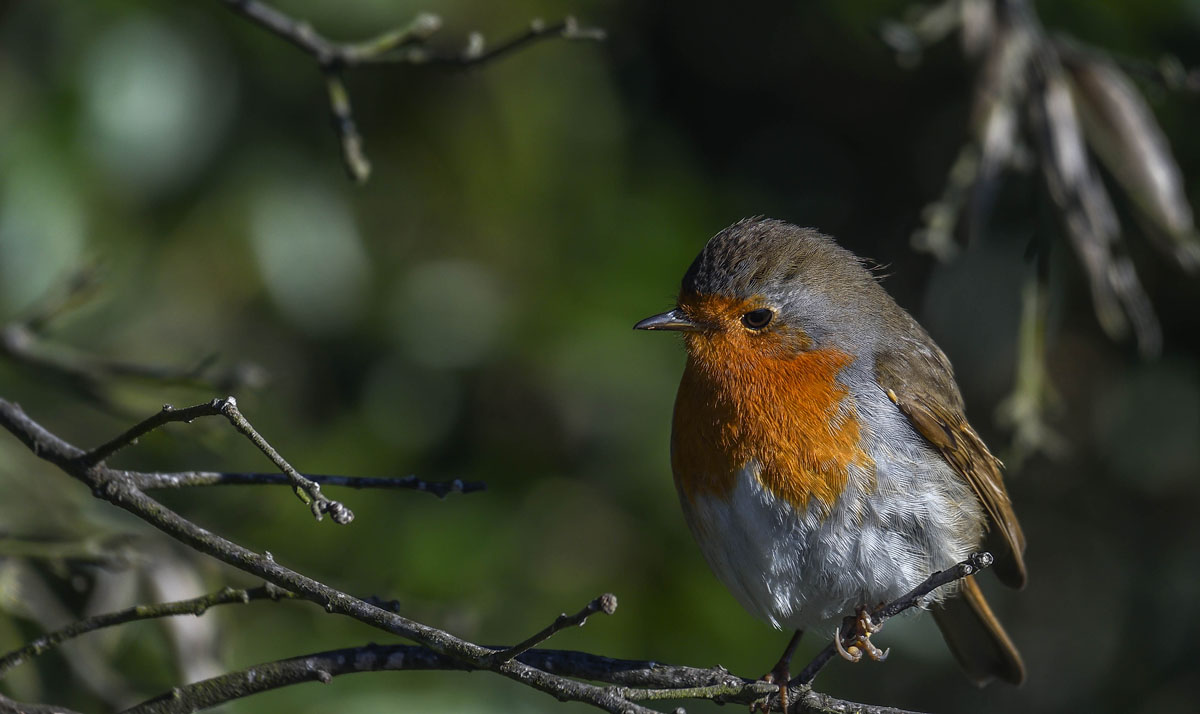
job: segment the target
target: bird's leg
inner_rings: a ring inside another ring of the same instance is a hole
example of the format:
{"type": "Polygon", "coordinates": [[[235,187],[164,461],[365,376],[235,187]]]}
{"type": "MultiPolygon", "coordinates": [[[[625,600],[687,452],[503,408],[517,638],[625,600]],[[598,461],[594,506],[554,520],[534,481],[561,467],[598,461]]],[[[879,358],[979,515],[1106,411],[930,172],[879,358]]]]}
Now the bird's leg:
{"type": "Polygon", "coordinates": [[[856,611],[856,615],[852,618],[848,617],[842,627],[834,631],[834,643],[837,651],[840,656],[850,662],[859,662],[865,653],[871,660],[881,662],[885,660],[890,652],[890,648],[886,650],[881,650],[870,641],[870,636],[882,629],[882,624],[875,624],[865,606],[859,606],[856,611]],[[847,636],[852,638],[848,646],[843,645],[843,630],[849,627],[854,627],[847,636]]]}
{"type": "MultiPolygon", "coordinates": [[[[803,630],[796,630],[789,641],[781,657],[769,673],[763,676],[761,680],[771,683],[777,683],[779,687],[779,695],[781,710],[786,714],[788,706],[787,688],[790,678],[790,661],[803,635],[803,630]]],[[[769,711],[769,702],[763,702],[763,712],[769,711]]],[[[755,710],[753,705],[751,711],[755,710]]]]}

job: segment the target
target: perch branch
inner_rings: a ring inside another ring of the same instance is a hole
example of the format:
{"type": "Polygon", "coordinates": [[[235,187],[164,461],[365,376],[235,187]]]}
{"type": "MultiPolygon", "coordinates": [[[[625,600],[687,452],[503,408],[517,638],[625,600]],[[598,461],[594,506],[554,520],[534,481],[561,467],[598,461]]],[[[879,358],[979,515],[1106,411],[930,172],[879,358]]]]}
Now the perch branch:
{"type": "MultiPolygon", "coordinates": [[[[995,560],[989,552],[973,553],[967,559],[949,568],[934,573],[907,594],[871,612],[871,619],[877,625],[906,610],[920,605],[925,598],[936,589],[965,578],[991,566],[995,560]]],[[[836,653],[836,643],[829,643],[802,671],[799,675],[791,680],[789,684],[809,684],[836,653]]],[[[844,644],[849,645],[853,639],[853,618],[847,618],[852,622],[844,622],[839,631],[844,644]]]]}
{"type": "MultiPolygon", "coordinates": [[[[182,687],[131,708],[123,714],[181,714],[282,687],[313,681],[327,682],[341,675],[380,671],[478,671],[472,666],[419,645],[371,645],[326,651],[264,663],[182,687]]],[[[690,699],[709,699],[730,704],[746,704],[778,690],[776,685],[740,678],[719,667],[708,669],[611,658],[575,651],[530,649],[514,659],[533,668],[560,676],[607,682],[621,697],[636,701],[660,701],[690,699]]],[[[824,695],[799,686],[792,714],[828,714],[851,711],[863,714],[910,714],[901,709],[849,702],[824,695]]]]}

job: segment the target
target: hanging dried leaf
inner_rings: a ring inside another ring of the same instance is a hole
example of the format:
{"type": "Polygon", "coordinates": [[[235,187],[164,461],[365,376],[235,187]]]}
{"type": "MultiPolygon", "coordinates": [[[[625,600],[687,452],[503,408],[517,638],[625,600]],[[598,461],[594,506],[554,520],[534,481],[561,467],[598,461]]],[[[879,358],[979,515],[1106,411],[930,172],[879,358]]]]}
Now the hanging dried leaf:
{"type": "Polygon", "coordinates": [[[1030,101],[1030,123],[1041,153],[1040,161],[1051,197],[1059,209],[1069,238],[1088,275],[1096,314],[1104,330],[1114,338],[1124,337],[1131,322],[1141,353],[1154,356],[1161,348],[1161,332],[1159,324],[1121,239],[1119,223],[1110,198],[1088,153],[1072,94],[1062,69],[1053,53],[1045,50],[1032,65],[1035,89],[1030,101]]]}
{"type": "Polygon", "coordinates": [[[1200,237],[1196,232],[1192,210],[1185,193],[1182,175],[1165,136],[1149,108],[1128,77],[1112,62],[1103,56],[1062,43],[1062,58],[1086,136],[1087,142],[1131,199],[1150,227],[1149,233],[1163,250],[1175,258],[1182,267],[1189,271],[1200,269],[1200,237]]]}
{"type": "Polygon", "coordinates": [[[1028,93],[1025,68],[1036,45],[1034,35],[1027,27],[1013,24],[1005,17],[993,21],[991,43],[976,86],[973,113],[973,132],[979,153],[977,174],[970,192],[970,203],[966,212],[967,234],[970,240],[974,240],[987,222],[999,191],[1004,170],[1017,164],[1017,158],[1022,152],[1019,115],[1028,93]]]}

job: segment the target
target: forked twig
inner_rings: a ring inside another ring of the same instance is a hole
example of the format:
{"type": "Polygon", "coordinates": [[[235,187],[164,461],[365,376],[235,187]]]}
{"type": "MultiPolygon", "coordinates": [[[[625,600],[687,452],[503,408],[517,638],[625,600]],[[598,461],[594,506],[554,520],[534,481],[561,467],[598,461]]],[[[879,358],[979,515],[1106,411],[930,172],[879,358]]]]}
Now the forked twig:
{"type": "Polygon", "coordinates": [[[354,119],[349,93],[342,77],[345,70],[369,64],[397,64],[441,66],[462,68],[481,65],[541,40],[555,38],[570,40],[603,40],[604,30],[580,26],[572,16],[550,24],[538,19],[532,20],[525,31],[487,48],[481,33],[471,33],[465,48],[459,53],[443,54],[432,51],[425,42],[442,28],[441,17],[428,13],[420,13],[409,23],[364,41],[340,43],[321,35],[310,25],[258,0],[222,0],[227,8],[305,52],[313,58],[325,77],[332,122],[342,148],[343,163],[350,177],[357,183],[364,183],[370,176],[371,166],[363,148],[363,142],[354,119]]]}
{"type": "Polygon", "coordinates": [[[489,663],[502,663],[507,662],[547,640],[561,630],[574,626],[581,626],[585,624],[589,616],[597,612],[601,612],[607,615],[612,615],[617,607],[617,597],[609,592],[594,599],[581,610],[573,615],[561,614],[549,625],[542,630],[516,645],[496,652],[488,657],[489,663]]]}
{"type": "Polygon", "coordinates": [[[181,409],[166,405],[159,412],[137,424],[105,443],[83,454],[79,459],[81,463],[88,467],[100,464],[122,448],[135,444],[140,437],[166,424],[177,422],[190,422],[197,418],[209,416],[223,416],[273,462],[289,480],[297,496],[305,503],[310,505],[314,517],[319,521],[327,512],[337,524],[347,524],[353,520],[353,512],[340,502],[329,499],[323,495],[319,484],[302,475],[284,459],[272,445],[263,438],[238,409],[235,397],[229,396],[181,409]]]}
{"type": "MultiPolygon", "coordinates": [[[[146,490],[176,488],[230,485],[281,485],[293,483],[285,473],[187,471],[183,472],[126,472],[131,482],[139,488],[146,490]]],[[[442,499],[454,493],[465,494],[486,490],[486,483],[477,481],[465,481],[461,479],[437,480],[420,479],[412,475],[398,478],[384,477],[354,477],[350,476],[302,474],[308,479],[323,486],[330,485],[358,489],[409,490],[429,493],[442,499]]]]}

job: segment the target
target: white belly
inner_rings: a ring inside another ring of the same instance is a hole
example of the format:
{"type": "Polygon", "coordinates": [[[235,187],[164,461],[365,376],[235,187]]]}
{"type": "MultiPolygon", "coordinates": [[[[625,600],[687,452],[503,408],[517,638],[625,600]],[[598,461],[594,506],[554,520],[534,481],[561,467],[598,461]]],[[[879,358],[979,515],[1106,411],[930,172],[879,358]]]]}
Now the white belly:
{"type": "Polygon", "coordinates": [[[802,513],[768,491],[757,478],[758,465],[750,464],[738,474],[736,486],[728,500],[706,495],[682,499],[686,519],[712,570],[748,611],[778,628],[805,629],[851,613],[860,605],[872,606],[900,597],[933,573],[965,558],[981,540],[982,511],[967,484],[947,473],[929,473],[930,469],[951,469],[939,458],[932,461],[922,447],[912,443],[910,453],[872,453],[877,465],[874,477],[862,470],[852,471],[849,484],[830,512],[814,500],[802,513]]]}

